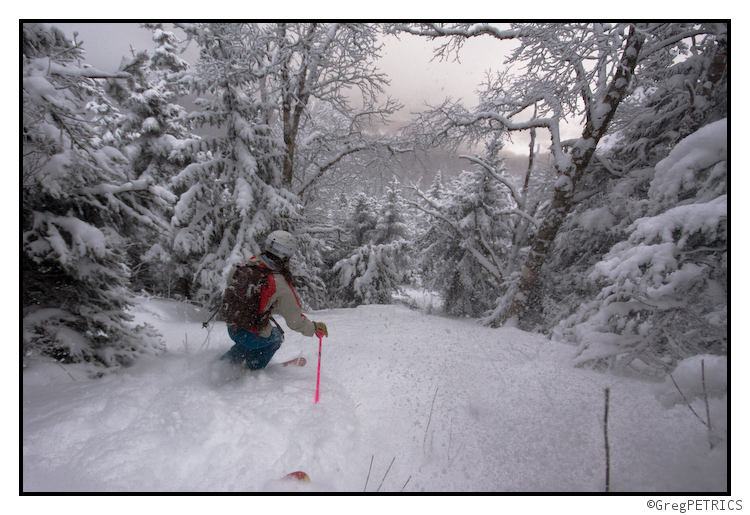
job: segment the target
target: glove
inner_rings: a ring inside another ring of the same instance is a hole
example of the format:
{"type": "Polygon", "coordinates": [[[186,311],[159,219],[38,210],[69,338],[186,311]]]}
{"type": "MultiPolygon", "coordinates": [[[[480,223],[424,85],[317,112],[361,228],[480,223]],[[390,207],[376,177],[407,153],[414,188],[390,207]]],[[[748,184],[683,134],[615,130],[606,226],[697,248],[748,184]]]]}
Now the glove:
{"type": "Polygon", "coordinates": [[[315,334],[320,337],[320,335],[328,336],[327,328],[325,324],[321,322],[313,322],[315,327],[315,334]]]}

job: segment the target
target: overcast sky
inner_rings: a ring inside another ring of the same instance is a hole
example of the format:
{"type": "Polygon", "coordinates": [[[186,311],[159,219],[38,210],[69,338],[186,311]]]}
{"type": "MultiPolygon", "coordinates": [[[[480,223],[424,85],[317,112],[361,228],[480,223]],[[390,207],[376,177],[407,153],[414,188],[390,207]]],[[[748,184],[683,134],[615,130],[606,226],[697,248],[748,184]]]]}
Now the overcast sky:
{"type": "MultiPolygon", "coordinates": [[[[512,43],[496,41],[491,38],[477,38],[467,41],[460,55],[461,62],[432,60],[435,43],[419,37],[404,35],[399,40],[394,37],[386,36],[382,59],[377,60],[377,66],[391,78],[391,95],[398,98],[405,105],[419,106],[425,101],[436,103],[448,96],[456,98],[475,99],[474,92],[482,80],[486,69],[490,68],[497,70],[501,68],[505,52],[512,47],[512,43]]],[[[83,40],[88,62],[94,66],[114,69],[118,66],[123,55],[130,55],[130,45],[136,51],[153,49],[150,31],[139,27],[137,23],[55,23],[72,40],[74,30],[79,32],[79,41],[83,40]]]]}
{"type": "MultiPolygon", "coordinates": [[[[407,124],[411,112],[423,111],[425,104],[439,104],[447,97],[462,99],[467,107],[475,106],[477,102],[476,91],[485,78],[486,71],[490,69],[494,72],[504,69],[504,58],[513,46],[513,42],[501,42],[489,37],[472,38],[466,42],[460,53],[460,61],[432,59],[438,42],[419,37],[404,34],[398,39],[391,36],[386,37],[381,57],[376,64],[389,78],[390,85],[385,92],[404,105],[398,124],[407,124]]],[[[78,32],[77,40],[83,42],[87,63],[106,71],[116,71],[123,56],[130,55],[130,49],[137,51],[154,49],[150,31],[139,27],[137,23],[55,23],[72,41],[74,30],[78,32]]],[[[525,155],[529,152],[527,134],[514,134],[513,143],[505,148],[525,155]]]]}

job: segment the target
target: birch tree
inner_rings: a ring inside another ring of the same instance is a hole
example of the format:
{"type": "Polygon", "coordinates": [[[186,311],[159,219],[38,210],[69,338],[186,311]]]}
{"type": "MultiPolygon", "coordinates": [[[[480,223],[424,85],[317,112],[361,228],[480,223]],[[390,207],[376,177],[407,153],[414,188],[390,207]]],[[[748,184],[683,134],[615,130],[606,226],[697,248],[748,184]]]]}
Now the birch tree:
{"type": "Polygon", "coordinates": [[[545,314],[548,329],[561,320],[552,330],[552,335],[577,344],[579,365],[636,370],[655,375],[671,372],[682,359],[704,354],[726,354],[729,344],[727,327],[728,255],[728,219],[727,202],[729,167],[727,139],[728,75],[726,68],[726,34],[719,25],[716,36],[697,39],[680,49],[683,58],[669,65],[656,66],[644,92],[621,107],[615,140],[608,147],[608,185],[605,192],[580,205],[568,220],[554,250],[557,266],[551,263],[545,271],[555,282],[546,281],[545,293],[551,284],[564,288],[572,283],[579,287],[568,288],[568,298],[585,288],[590,293],[577,299],[561,299],[561,304],[576,308],[545,314]]]}
{"type": "Polygon", "coordinates": [[[481,37],[518,41],[518,45],[507,60],[506,64],[523,66],[523,74],[517,77],[503,71],[487,84],[487,92],[479,106],[471,111],[449,101],[425,116],[422,125],[435,141],[480,141],[498,131],[509,133],[542,129],[548,133],[557,179],[551,201],[539,227],[525,262],[521,267],[520,280],[508,294],[507,308],[498,317],[500,322],[516,322],[524,316],[543,266],[563,222],[579,201],[588,194],[577,188],[594,156],[598,144],[606,134],[621,102],[631,93],[635,79],[646,63],[658,57],[685,39],[715,32],[717,28],[711,24],[615,24],[588,23],[584,24],[512,24],[508,30],[485,24],[474,24],[397,26],[390,30],[447,40],[435,52],[444,57],[458,51],[468,38],[481,37]],[[561,123],[580,119],[581,135],[571,140],[562,140],[561,123]]]}

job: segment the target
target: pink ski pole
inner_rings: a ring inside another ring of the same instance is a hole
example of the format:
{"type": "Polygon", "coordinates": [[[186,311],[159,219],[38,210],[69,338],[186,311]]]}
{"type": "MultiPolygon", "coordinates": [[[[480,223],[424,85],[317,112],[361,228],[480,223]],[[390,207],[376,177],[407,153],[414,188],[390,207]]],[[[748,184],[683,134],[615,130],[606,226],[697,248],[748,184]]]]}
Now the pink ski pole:
{"type": "Polygon", "coordinates": [[[319,338],[318,371],[317,372],[317,381],[315,399],[315,403],[317,404],[319,400],[319,394],[320,372],[321,365],[322,343],[323,333],[321,332],[316,334],[320,337],[319,338]]]}

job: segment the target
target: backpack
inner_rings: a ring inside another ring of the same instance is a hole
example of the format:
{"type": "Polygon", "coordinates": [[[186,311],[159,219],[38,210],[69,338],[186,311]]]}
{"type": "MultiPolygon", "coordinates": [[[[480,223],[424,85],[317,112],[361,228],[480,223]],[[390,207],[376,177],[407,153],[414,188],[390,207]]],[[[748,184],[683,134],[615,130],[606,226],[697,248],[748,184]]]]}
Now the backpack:
{"type": "Polygon", "coordinates": [[[271,310],[260,313],[261,290],[268,285],[267,275],[275,273],[270,269],[249,263],[245,263],[237,266],[224,293],[221,312],[227,326],[242,328],[257,333],[266,327],[271,317],[271,310]]]}

